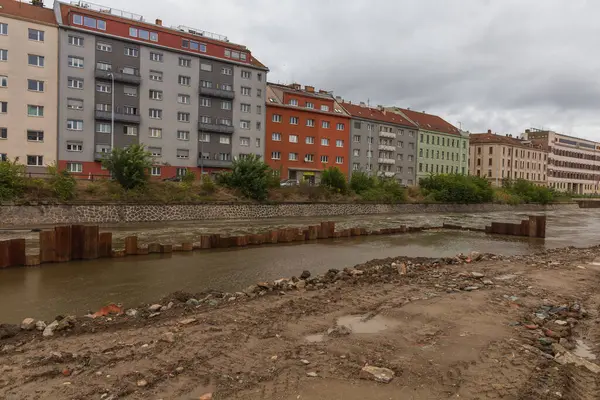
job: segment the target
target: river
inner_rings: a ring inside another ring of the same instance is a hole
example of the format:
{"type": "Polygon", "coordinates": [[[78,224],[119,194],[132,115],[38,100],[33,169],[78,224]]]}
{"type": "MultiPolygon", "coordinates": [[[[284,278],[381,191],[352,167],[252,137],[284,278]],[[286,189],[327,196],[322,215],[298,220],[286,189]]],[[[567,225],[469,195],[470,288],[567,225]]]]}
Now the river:
{"type": "MultiPolygon", "coordinates": [[[[600,230],[600,209],[568,209],[548,212],[547,239],[535,239],[488,235],[476,232],[436,231],[388,236],[371,236],[328,240],[305,244],[299,243],[172,254],[167,256],[155,255],[43,265],[39,267],[0,270],[0,302],[5,305],[0,310],[0,322],[18,323],[25,317],[52,319],[58,314],[70,314],[81,315],[111,302],[122,303],[127,307],[135,307],[145,302],[154,301],[176,290],[199,292],[210,288],[227,291],[238,291],[255,282],[299,275],[305,269],[319,274],[330,268],[343,268],[375,259],[401,255],[410,256],[441,257],[476,251],[508,255],[529,253],[549,248],[570,246],[585,247],[600,243],[596,233],[600,230]]],[[[116,236],[136,234],[147,241],[189,238],[204,232],[257,232],[280,226],[303,226],[317,222],[315,218],[298,218],[291,220],[185,222],[183,223],[103,226],[103,230],[117,231],[116,236]]],[[[328,218],[337,221],[339,227],[361,226],[382,228],[404,224],[415,226],[435,226],[445,222],[481,228],[493,221],[513,223],[525,218],[528,213],[500,212],[481,214],[440,214],[359,216],[328,218]]],[[[35,243],[34,235],[28,234],[28,243],[35,243]]],[[[5,238],[11,233],[3,232],[5,238]]]]}

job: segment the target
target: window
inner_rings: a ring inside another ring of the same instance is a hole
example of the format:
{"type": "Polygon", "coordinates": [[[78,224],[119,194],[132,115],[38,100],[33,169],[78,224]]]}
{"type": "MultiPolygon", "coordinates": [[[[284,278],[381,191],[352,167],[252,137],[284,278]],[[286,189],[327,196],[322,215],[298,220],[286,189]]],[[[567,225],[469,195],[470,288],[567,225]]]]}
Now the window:
{"type": "Polygon", "coordinates": [[[290,124],[294,125],[298,125],[299,119],[298,117],[290,117],[290,124]]]}
{"type": "Polygon", "coordinates": [[[201,87],[210,88],[214,87],[213,86],[212,82],[210,81],[201,80],[201,87]]]}
{"type": "Polygon", "coordinates": [[[241,73],[241,77],[244,79],[251,79],[252,74],[251,73],[251,72],[246,70],[242,70],[241,73]]]}
{"type": "MultiPolygon", "coordinates": [[[[82,131],[83,129],[83,122],[82,120],[78,120],[68,119],[67,122],[67,129],[69,130],[82,131]]],[[[110,133],[110,124],[105,124],[108,125],[108,132],[106,133],[110,133]]]]}
{"type": "Polygon", "coordinates": [[[37,142],[43,142],[44,138],[44,132],[42,131],[31,130],[27,130],[27,139],[28,141],[37,142]]]}
{"type": "Polygon", "coordinates": [[[281,141],[281,134],[279,133],[273,133],[272,136],[272,141],[281,141]]]}
{"type": "Polygon", "coordinates": [[[292,143],[298,143],[298,135],[289,135],[289,142],[292,143]]]}
{"type": "Polygon", "coordinates": [[[251,129],[251,122],[246,120],[241,120],[240,123],[240,127],[241,129],[245,129],[247,130],[251,129]]]}
{"type": "Polygon", "coordinates": [[[262,113],[262,107],[261,105],[257,105],[256,108],[256,113],[259,115],[263,114],[262,113]]]}
{"type": "Polygon", "coordinates": [[[328,163],[328,156],[326,155],[322,155],[320,159],[321,159],[321,163],[328,163]]]}
{"type": "Polygon", "coordinates": [[[329,146],[330,140],[327,138],[322,138],[321,141],[321,145],[324,146],[329,146]]]}
{"type": "Polygon", "coordinates": [[[149,109],[149,117],[155,119],[162,119],[162,110],[160,109],[151,109],[153,108],[149,109]]]}
{"type": "Polygon", "coordinates": [[[343,164],[344,160],[344,157],[338,156],[336,158],[336,163],[339,164],[343,164]]]}
{"type": "Polygon", "coordinates": [[[177,115],[177,120],[180,122],[190,123],[190,113],[184,112],[178,112],[177,115]]]}
{"type": "Polygon", "coordinates": [[[162,53],[150,52],[150,60],[152,61],[159,62],[163,62],[164,57],[162,53]]]}
{"type": "Polygon", "coordinates": [[[199,142],[203,142],[207,143],[210,142],[210,134],[206,133],[203,133],[199,134],[199,142]]]}
{"type": "Polygon", "coordinates": [[[8,24],[6,23],[0,23],[0,35],[7,35],[8,33],[8,24]]]}
{"type": "Polygon", "coordinates": [[[161,176],[161,167],[154,166],[152,167],[151,168],[151,176],[161,176]]]}
{"type": "MultiPolygon", "coordinates": [[[[257,73],[257,79],[258,81],[262,81],[262,73],[257,73]]],[[[242,56],[245,56],[244,52],[243,54],[242,52],[242,56]]],[[[243,60],[245,60],[245,57],[242,57],[243,60]]]]}
{"type": "Polygon", "coordinates": [[[226,110],[231,110],[232,108],[232,102],[230,101],[221,101],[221,109],[226,110]]]}
{"type": "Polygon", "coordinates": [[[157,81],[163,81],[163,73],[159,71],[153,71],[151,70],[149,74],[149,76],[150,80],[157,81]]]}
{"type": "Polygon", "coordinates": [[[110,63],[102,62],[97,62],[96,67],[96,69],[106,71],[110,71],[112,70],[112,66],[110,63]]]}
{"type": "Polygon", "coordinates": [[[66,147],[67,151],[80,152],[83,150],[83,143],[81,142],[76,142],[68,141],[66,145],[66,147]]]}
{"type": "Polygon", "coordinates": [[[290,99],[289,104],[289,105],[294,106],[298,106],[298,100],[296,99],[290,99]]]}
{"type": "Polygon", "coordinates": [[[68,98],[67,101],[67,107],[68,109],[79,110],[83,110],[83,106],[84,104],[83,100],[79,99],[74,99],[68,98]]]}
{"type": "Polygon", "coordinates": [[[289,153],[288,159],[291,161],[297,161],[298,159],[298,153],[289,153]]]}
{"type": "Polygon", "coordinates": [[[344,141],[342,140],[336,140],[336,147],[344,147],[344,141]]]}
{"type": "Polygon", "coordinates": [[[244,96],[251,96],[251,88],[247,87],[241,87],[241,94],[244,96]]]}
{"type": "Polygon", "coordinates": [[[188,159],[189,157],[189,150],[185,149],[177,149],[176,153],[176,157],[179,159],[188,159]]]}
{"type": "Polygon", "coordinates": [[[329,106],[325,105],[321,105],[320,109],[322,110],[320,111],[327,111],[325,112],[329,111],[329,106]]]}
{"type": "Polygon", "coordinates": [[[277,114],[273,114],[272,118],[272,122],[276,122],[279,123],[283,120],[282,119],[281,115],[277,114]]]}
{"type": "Polygon", "coordinates": [[[127,96],[133,97],[137,97],[138,92],[137,91],[137,87],[129,86],[124,86],[124,94],[127,96]]]}
{"type": "Polygon", "coordinates": [[[148,150],[151,154],[152,157],[161,157],[162,155],[162,148],[160,147],[149,147],[148,150]]]}
{"type": "Polygon", "coordinates": [[[262,89],[257,89],[257,97],[262,98],[262,89]]]}
{"type": "Polygon", "coordinates": [[[123,127],[123,132],[125,135],[132,136],[137,136],[138,134],[138,127],[134,125],[126,125],[124,126],[123,127]]]}
{"type": "Polygon", "coordinates": [[[258,121],[256,123],[256,130],[260,131],[261,129],[261,123],[262,122],[258,121]]]}
{"type": "Polygon", "coordinates": [[[190,104],[191,100],[191,99],[190,95],[182,94],[178,94],[178,102],[182,104],[190,104]]]}
{"type": "MultiPolygon", "coordinates": [[[[43,56],[28,54],[28,64],[32,66],[34,66],[43,67],[44,65],[44,56],[43,56]]],[[[69,57],[69,66],[71,61],[71,57],[69,57]]]]}
{"type": "MultiPolygon", "coordinates": [[[[44,113],[44,106],[34,105],[28,105],[28,116],[30,116],[43,117],[44,113]]],[[[3,102],[2,107],[2,112],[7,112],[5,106],[6,102],[3,102]]]]}
{"type": "Polygon", "coordinates": [[[360,150],[358,149],[354,149],[353,152],[353,156],[358,157],[360,156],[360,150]]]}
{"type": "Polygon", "coordinates": [[[177,139],[179,140],[188,141],[189,139],[190,132],[188,131],[178,130],[177,133],[177,139]]]}
{"type": "MultiPolygon", "coordinates": [[[[188,174],[187,168],[183,167],[180,167],[176,168],[176,176],[182,177],[183,176],[187,175],[187,172],[188,174]]],[[[183,158],[187,158],[185,157],[180,157],[183,158]]]]}
{"type": "Polygon", "coordinates": [[[307,119],[306,126],[310,127],[314,127],[315,125],[315,120],[313,119],[307,119]]]}
{"type": "Polygon", "coordinates": [[[251,106],[250,104],[246,104],[242,103],[241,106],[241,112],[246,113],[250,113],[251,111],[251,106]]]}
{"type": "Polygon", "coordinates": [[[43,156],[39,155],[27,155],[27,165],[30,166],[43,166],[43,156]]]}
{"type": "Polygon", "coordinates": [[[330,129],[330,122],[328,121],[322,121],[322,128],[328,129],[329,127],[330,129]]]}
{"type": "Polygon", "coordinates": [[[358,143],[360,143],[361,140],[360,135],[354,135],[353,138],[353,142],[358,143]]]}
{"type": "Polygon", "coordinates": [[[314,104],[311,102],[306,102],[306,108],[310,109],[314,109],[314,104]]]}
{"type": "Polygon", "coordinates": [[[232,75],[233,71],[232,68],[228,67],[222,67],[221,69],[221,73],[224,75],[232,75]]]}
{"type": "Polygon", "coordinates": [[[191,59],[187,58],[180,57],[179,60],[179,66],[184,67],[190,68],[191,66],[191,59]]]}
{"type": "Polygon", "coordinates": [[[111,111],[111,106],[112,105],[108,104],[97,103],[96,106],[96,110],[98,111],[102,111],[107,112],[111,111]]]}
{"type": "Polygon", "coordinates": [[[157,90],[151,90],[153,89],[149,90],[149,95],[150,99],[155,100],[162,100],[163,98],[163,91],[157,90]]]}
{"type": "Polygon", "coordinates": [[[111,133],[111,124],[109,123],[96,123],[96,132],[101,133],[111,133]]]}
{"type": "Polygon", "coordinates": [[[68,80],[68,86],[69,88],[78,89],[83,89],[84,87],[84,81],[81,79],[73,78],[69,77],[68,80]]]}
{"type": "Polygon", "coordinates": [[[276,160],[280,160],[281,158],[281,153],[277,151],[273,151],[271,154],[271,159],[276,160]]]}
{"type": "Polygon", "coordinates": [[[212,69],[212,64],[201,63],[200,66],[201,71],[212,72],[213,68],[212,69]]]}
{"type": "Polygon", "coordinates": [[[306,154],[304,161],[307,162],[314,162],[314,155],[312,154],[306,154]]]}
{"type": "Polygon", "coordinates": [[[181,85],[190,86],[191,84],[191,77],[187,76],[179,75],[178,79],[178,83],[181,85]]]}
{"type": "Polygon", "coordinates": [[[337,130],[342,131],[345,129],[345,124],[343,123],[337,123],[336,128],[337,130]]]}
{"type": "Polygon", "coordinates": [[[83,47],[83,38],[78,36],[73,36],[69,35],[69,43],[72,47],[73,46],[83,47]]]}
{"type": "Polygon", "coordinates": [[[200,101],[200,105],[203,107],[211,107],[212,103],[211,99],[209,98],[201,98],[200,101]]]}
{"type": "Polygon", "coordinates": [[[240,146],[249,147],[250,145],[250,138],[248,137],[240,137],[240,146]]]}
{"type": "Polygon", "coordinates": [[[0,61],[7,61],[8,59],[8,50],[2,49],[0,49],[0,61]]]}
{"type": "Polygon", "coordinates": [[[112,45],[110,44],[105,43],[101,42],[97,42],[96,47],[97,50],[107,52],[112,52],[112,45]]]}
{"type": "Polygon", "coordinates": [[[83,171],[83,165],[82,163],[72,162],[67,162],[66,167],[67,171],[71,173],[82,173],[83,171]]]}
{"type": "MultiPolygon", "coordinates": [[[[8,76],[4,75],[0,75],[0,87],[7,87],[8,85],[8,76]]],[[[29,88],[29,81],[31,81],[31,79],[28,79],[27,81],[27,85],[29,90],[32,90],[30,89],[29,88]]],[[[35,82],[37,82],[36,80],[35,82]]]]}
{"type": "Polygon", "coordinates": [[[29,28],[28,31],[28,36],[29,40],[38,41],[44,42],[44,31],[42,31],[34,29],[29,28]]]}
{"type": "Polygon", "coordinates": [[[98,92],[107,93],[111,93],[111,86],[107,84],[101,83],[97,83],[96,85],[96,89],[98,92]]]}
{"type": "Polygon", "coordinates": [[[162,138],[162,129],[160,128],[155,128],[151,127],[150,129],[149,127],[149,137],[154,138],[162,138]]]}
{"type": "Polygon", "coordinates": [[[222,144],[230,144],[230,137],[225,135],[221,135],[219,139],[219,143],[222,144]]]}

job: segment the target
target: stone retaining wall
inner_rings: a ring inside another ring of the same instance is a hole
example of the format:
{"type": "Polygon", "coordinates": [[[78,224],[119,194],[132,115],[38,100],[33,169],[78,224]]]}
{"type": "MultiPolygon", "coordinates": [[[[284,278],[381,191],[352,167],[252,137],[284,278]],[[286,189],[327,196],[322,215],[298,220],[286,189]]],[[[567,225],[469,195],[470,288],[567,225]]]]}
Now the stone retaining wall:
{"type": "Polygon", "coordinates": [[[247,219],[289,217],[309,217],[351,215],[437,213],[460,212],[468,213],[475,212],[513,211],[541,211],[569,207],[577,207],[576,203],[545,206],[539,205],[526,205],[514,206],[498,204],[477,204],[471,205],[455,204],[357,204],[304,203],[271,204],[217,204],[181,205],[125,205],[121,204],[105,205],[58,205],[16,206],[4,205],[0,206],[0,227],[11,227],[52,224],[106,223],[177,221],[231,219],[247,219]]]}

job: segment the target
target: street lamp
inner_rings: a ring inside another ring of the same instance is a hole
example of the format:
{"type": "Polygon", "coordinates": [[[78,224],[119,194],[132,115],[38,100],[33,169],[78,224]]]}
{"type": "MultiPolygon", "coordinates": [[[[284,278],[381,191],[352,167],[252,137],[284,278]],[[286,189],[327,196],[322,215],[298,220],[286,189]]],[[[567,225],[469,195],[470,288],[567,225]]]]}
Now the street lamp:
{"type": "Polygon", "coordinates": [[[110,144],[111,152],[113,151],[114,145],[114,118],[115,114],[114,93],[114,75],[112,72],[108,72],[108,74],[111,78],[111,131],[110,144]]]}
{"type": "Polygon", "coordinates": [[[201,149],[200,156],[200,166],[201,170],[200,183],[204,182],[203,181],[204,170],[203,155],[204,140],[203,136],[203,132],[204,131],[200,130],[200,140],[201,146],[200,151],[201,149]]]}

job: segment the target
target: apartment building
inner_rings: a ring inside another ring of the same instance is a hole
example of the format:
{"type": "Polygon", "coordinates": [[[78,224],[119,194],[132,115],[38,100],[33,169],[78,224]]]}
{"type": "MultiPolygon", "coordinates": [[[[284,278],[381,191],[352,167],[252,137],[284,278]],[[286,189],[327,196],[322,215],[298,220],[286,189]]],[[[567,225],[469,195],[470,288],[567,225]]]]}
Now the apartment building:
{"type": "Polygon", "coordinates": [[[488,133],[470,134],[469,159],[469,170],[470,174],[487,178],[495,186],[501,186],[504,179],[524,179],[544,187],[547,183],[547,168],[548,152],[540,145],[535,144],[528,140],[512,137],[512,135],[497,135],[488,129],[488,133]]]}
{"type": "Polygon", "coordinates": [[[370,107],[363,102],[356,104],[349,102],[341,102],[342,107],[351,115],[350,133],[349,160],[352,171],[363,171],[373,175],[395,178],[400,184],[411,185],[416,184],[416,173],[415,169],[417,149],[417,136],[418,126],[400,114],[387,111],[382,106],[370,107]]]}
{"type": "Polygon", "coordinates": [[[468,133],[461,131],[440,117],[431,114],[395,107],[391,107],[386,110],[400,114],[418,127],[417,153],[416,168],[417,181],[432,174],[447,174],[451,173],[468,174],[468,163],[469,139],[468,133]]]}
{"type": "Polygon", "coordinates": [[[266,108],[267,119],[266,130],[266,162],[274,169],[281,171],[281,177],[298,181],[306,181],[313,184],[318,183],[323,170],[332,166],[337,167],[347,175],[349,171],[349,154],[350,116],[329,92],[321,90],[317,91],[311,86],[302,87],[298,84],[284,85],[269,83],[267,87],[266,108]]]}
{"type": "Polygon", "coordinates": [[[5,160],[18,158],[19,162],[26,165],[26,171],[30,173],[44,173],[48,165],[56,163],[57,145],[57,111],[56,106],[58,82],[58,30],[52,10],[40,6],[9,0],[2,2],[0,13],[0,159],[5,160]]]}
{"type": "Polygon", "coordinates": [[[600,143],[570,136],[547,130],[532,129],[525,130],[523,137],[535,144],[540,146],[548,152],[547,173],[548,186],[560,191],[581,194],[595,194],[599,192],[600,170],[600,143]]]}
{"type": "Polygon", "coordinates": [[[55,2],[55,16],[59,26],[59,87],[58,120],[59,137],[58,150],[59,163],[71,172],[86,174],[105,174],[99,160],[114,147],[123,147],[138,143],[145,145],[156,161],[150,175],[163,178],[184,174],[188,171],[207,173],[230,167],[235,157],[252,153],[264,157],[264,137],[265,115],[262,109],[266,87],[267,68],[252,56],[247,47],[231,43],[225,36],[183,26],[168,29],[159,18],[152,24],[139,15],[81,1],[73,4],[55,2]],[[247,138],[252,145],[244,146],[247,138]]]}

